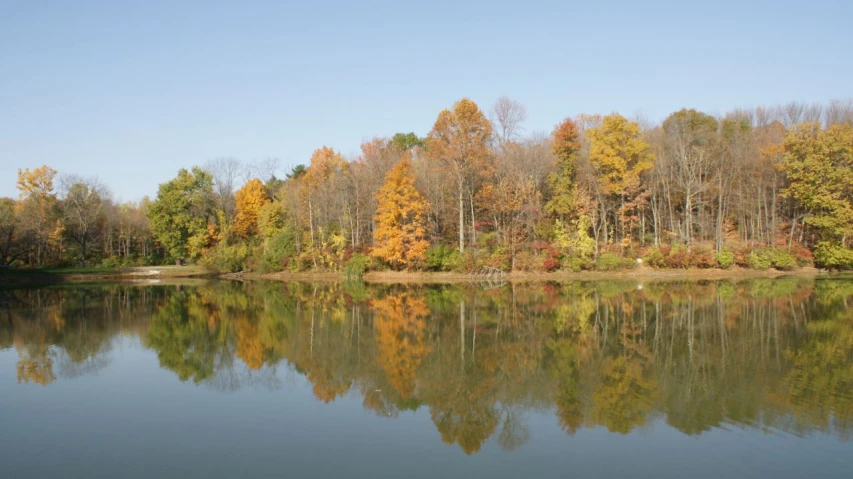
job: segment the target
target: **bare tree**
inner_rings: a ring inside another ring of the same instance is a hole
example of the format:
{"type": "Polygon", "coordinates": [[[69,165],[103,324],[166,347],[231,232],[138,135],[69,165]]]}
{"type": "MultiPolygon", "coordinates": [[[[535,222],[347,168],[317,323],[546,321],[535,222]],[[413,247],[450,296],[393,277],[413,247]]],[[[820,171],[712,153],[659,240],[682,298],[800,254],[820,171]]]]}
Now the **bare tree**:
{"type": "Polygon", "coordinates": [[[69,237],[81,247],[81,265],[85,266],[89,247],[97,232],[99,222],[102,220],[110,194],[106,187],[95,178],[84,178],[74,175],[65,175],[60,178],[60,185],[62,196],[60,204],[69,237]]]}
{"type": "Polygon", "coordinates": [[[226,218],[233,218],[234,210],[234,200],[233,196],[236,189],[236,182],[243,168],[240,161],[236,158],[232,157],[219,157],[208,161],[203,168],[212,175],[214,180],[214,186],[217,197],[218,206],[224,211],[226,218]]]}
{"type": "Polygon", "coordinates": [[[490,110],[490,118],[494,126],[494,131],[497,137],[498,144],[502,149],[509,142],[514,140],[518,137],[522,130],[521,125],[527,118],[527,111],[525,106],[519,102],[504,96],[500,96],[490,110]]]}
{"type": "Polygon", "coordinates": [[[853,123],[853,98],[849,98],[846,100],[832,100],[824,112],[825,124],[829,126],[836,124],[849,124],[853,123]]]}

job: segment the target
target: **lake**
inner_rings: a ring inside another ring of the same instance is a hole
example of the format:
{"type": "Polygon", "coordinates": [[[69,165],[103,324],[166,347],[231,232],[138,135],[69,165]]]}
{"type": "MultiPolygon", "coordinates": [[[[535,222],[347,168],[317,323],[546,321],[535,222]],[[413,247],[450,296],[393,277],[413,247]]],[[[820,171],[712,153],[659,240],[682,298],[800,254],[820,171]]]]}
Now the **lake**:
{"type": "Polygon", "coordinates": [[[0,291],[0,477],[161,478],[268,477],[445,478],[584,477],[680,478],[757,477],[789,478],[851,477],[853,466],[853,277],[795,278],[740,281],[672,282],[613,281],[511,284],[402,285],[197,281],[186,284],[77,285],[0,291]]]}

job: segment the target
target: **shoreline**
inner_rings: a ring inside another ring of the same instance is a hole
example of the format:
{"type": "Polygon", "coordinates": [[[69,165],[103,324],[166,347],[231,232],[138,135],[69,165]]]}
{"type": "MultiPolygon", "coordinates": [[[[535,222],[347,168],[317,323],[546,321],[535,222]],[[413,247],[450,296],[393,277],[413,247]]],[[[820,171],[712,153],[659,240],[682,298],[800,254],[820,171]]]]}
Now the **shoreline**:
{"type": "Polygon", "coordinates": [[[168,265],[162,266],[122,267],[112,268],[78,268],[38,269],[16,269],[0,270],[0,288],[40,286],[46,286],[62,284],[77,284],[110,282],[134,284],[171,284],[179,280],[214,278],[218,277],[217,273],[200,266],[180,266],[168,265]]]}
{"type": "MultiPolygon", "coordinates": [[[[815,277],[832,274],[830,272],[811,267],[782,271],[773,269],[763,270],[755,270],[742,268],[724,269],[717,268],[699,269],[656,269],[649,267],[639,267],[634,269],[614,271],[552,272],[512,272],[501,277],[465,273],[429,272],[379,271],[365,273],[359,280],[365,283],[382,284],[443,284],[492,281],[503,281],[515,283],[532,282],[555,282],[611,280],[629,279],[654,281],[655,280],[738,280],[758,278],[776,278],[792,276],[801,277],[815,277]]],[[[304,273],[278,272],[265,274],[255,273],[242,274],[240,279],[252,280],[289,281],[346,281],[345,273],[304,273]]]]}
{"type": "MultiPolygon", "coordinates": [[[[495,282],[521,283],[530,282],[555,282],[621,280],[662,281],[741,280],[760,278],[803,277],[810,278],[834,274],[831,272],[808,267],[788,271],[772,270],[755,270],[743,268],[723,269],[718,268],[698,269],[656,269],[646,266],[617,271],[547,272],[512,272],[502,276],[487,276],[469,273],[389,271],[376,271],[365,273],[358,281],[370,284],[441,284],[495,282]]],[[[273,281],[340,282],[348,280],[344,272],[217,273],[200,266],[170,266],[82,269],[78,271],[73,268],[50,270],[0,270],[0,288],[107,282],[147,284],[168,284],[190,279],[214,279],[238,281],[273,281]]]]}

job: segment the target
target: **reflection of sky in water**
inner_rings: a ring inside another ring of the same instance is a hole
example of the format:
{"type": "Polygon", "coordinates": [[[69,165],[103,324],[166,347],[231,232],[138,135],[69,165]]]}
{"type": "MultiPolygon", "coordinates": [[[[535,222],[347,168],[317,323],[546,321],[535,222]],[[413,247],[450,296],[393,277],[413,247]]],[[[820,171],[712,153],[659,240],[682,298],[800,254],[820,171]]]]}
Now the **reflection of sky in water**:
{"type": "Polygon", "coordinates": [[[179,381],[173,373],[159,368],[155,352],[143,349],[137,340],[125,337],[113,341],[109,366],[93,374],[54,382],[48,387],[16,384],[14,348],[0,352],[0,382],[2,389],[0,456],[6,477],[262,477],[266,476],[313,477],[612,477],[834,477],[853,464],[850,445],[823,433],[800,438],[785,433],[738,428],[714,429],[697,436],[686,436],[658,418],[628,435],[613,434],[601,427],[581,429],[571,438],[558,427],[552,411],[525,411],[523,421],[530,432],[530,441],[508,454],[497,445],[497,433],[476,455],[466,456],[458,447],[443,444],[426,408],[402,412],[394,419],[383,419],[363,408],[360,394],[353,391],[329,404],[317,401],[305,377],[279,369],[280,388],[246,387],[225,393],[179,381]]]}
{"type": "MultiPolygon", "coordinates": [[[[800,436],[763,426],[758,418],[748,425],[727,424],[690,436],[668,425],[665,414],[653,409],[643,425],[624,435],[612,433],[602,426],[582,427],[571,437],[559,427],[553,406],[512,406],[529,438],[510,452],[500,445],[501,423],[478,452],[467,456],[457,444],[445,445],[426,404],[415,411],[401,410],[392,418],[383,418],[363,406],[365,400],[358,386],[328,404],[318,400],[308,379],[283,361],[253,371],[238,359],[201,384],[180,381],[174,372],[160,367],[157,352],[146,348],[134,333],[119,334],[101,346],[96,357],[74,362],[62,348],[51,347],[57,379],[48,386],[16,383],[16,365],[19,359],[15,346],[0,351],[0,477],[524,477],[843,477],[853,468],[853,445],[830,433],[810,432],[800,436]]],[[[785,417],[774,420],[784,425],[785,417]]]]}

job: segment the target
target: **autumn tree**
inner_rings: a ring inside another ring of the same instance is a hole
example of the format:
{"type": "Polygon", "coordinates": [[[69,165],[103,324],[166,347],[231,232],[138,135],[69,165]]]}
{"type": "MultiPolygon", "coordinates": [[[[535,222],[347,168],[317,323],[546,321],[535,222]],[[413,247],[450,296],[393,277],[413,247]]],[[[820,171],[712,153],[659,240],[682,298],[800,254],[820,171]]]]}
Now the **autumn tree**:
{"type": "Polygon", "coordinates": [[[24,219],[25,227],[32,232],[34,247],[35,263],[40,265],[44,263],[53,238],[58,237],[62,230],[58,227],[56,215],[56,196],[53,183],[57,172],[51,167],[44,165],[32,170],[28,169],[18,170],[17,187],[20,192],[20,197],[18,206],[24,219]]]}
{"type": "Polygon", "coordinates": [[[373,301],[372,306],[376,313],[374,329],[378,352],[377,362],[387,375],[389,383],[397,390],[403,400],[407,400],[414,394],[417,369],[429,352],[429,345],[426,340],[426,319],[430,312],[424,301],[413,294],[400,293],[387,295],[373,301]]]}
{"type": "Polygon", "coordinates": [[[377,194],[377,206],[375,220],[377,225],[374,234],[374,246],[370,255],[381,259],[395,268],[407,268],[423,260],[429,244],[424,238],[425,233],[424,218],[428,205],[415,187],[413,176],[408,158],[404,156],[397,165],[388,172],[385,182],[377,194]]]}
{"type": "Polygon", "coordinates": [[[578,127],[570,118],[566,118],[556,126],[552,134],[551,148],[556,160],[556,171],[549,175],[548,180],[551,191],[551,199],[546,203],[545,208],[549,213],[565,222],[574,214],[576,206],[575,190],[576,186],[576,166],[577,156],[580,146],[578,127]]]}
{"type": "Polygon", "coordinates": [[[259,179],[255,178],[246,183],[235,195],[236,207],[236,215],[233,226],[234,232],[239,236],[245,238],[250,238],[258,234],[259,228],[259,215],[263,207],[271,202],[263,184],[259,179]]]}
{"type": "MultiPolygon", "coordinates": [[[[641,181],[641,175],[653,166],[654,156],[650,150],[650,146],[642,139],[639,125],[617,114],[613,114],[603,118],[601,126],[589,130],[590,144],[589,162],[595,172],[602,211],[609,207],[613,212],[621,228],[621,237],[630,240],[632,227],[638,220],[640,211],[645,205],[644,188],[641,181]]],[[[602,214],[602,223],[607,225],[607,216],[602,214]]]]}
{"type": "MultiPolygon", "coordinates": [[[[472,192],[477,178],[489,166],[488,161],[491,155],[488,143],[492,133],[492,127],[475,102],[465,98],[455,103],[451,110],[443,110],[439,115],[426,141],[427,150],[430,157],[443,163],[450,171],[455,181],[459,220],[458,236],[460,253],[464,251],[465,201],[466,192],[472,192]]],[[[472,213],[471,223],[473,240],[475,228],[472,203],[471,207],[472,213]]],[[[473,195],[469,193],[469,199],[473,200],[473,195]]]]}
{"type": "Polygon", "coordinates": [[[788,180],[788,185],[782,193],[800,203],[809,212],[804,222],[819,231],[819,240],[834,242],[845,248],[853,233],[853,156],[853,126],[836,124],[823,131],[818,123],[810,123],[796,126],[787,133],[784,144],[785,151],[782,161],[781,168],[788,180]]]}
{"type": "MultiPolygon", "coordinates": [[[[300,192],[302,205],[301,209],[303,223],[309,228],[310,247],[315,250],[322,247],[333,232],[342,228],[348,223],[347,210],[343,204],[349,185],[349,165],[338,152],[333,149],[324,146],[313,153],[310,165],[301,179],[304,185],[300,192]]],[[[313,260],[317,266],[316,254],[313,260]]]]}
{"type": "Polygon", "coordinates": [[[191,172],[181,168],[176,178],[160,185],[156,200],[151,203],[148,213],[152,232],[161,245],[166,249],[171,257],[177,259],[198,259],[202,249],[207,246],[210,240],[210,233],[208,229],[208,221],[213,214],[212,193],[213,181],[211,175],[198,167],[194,167],[191,172]]]}

